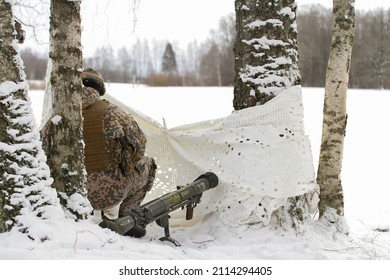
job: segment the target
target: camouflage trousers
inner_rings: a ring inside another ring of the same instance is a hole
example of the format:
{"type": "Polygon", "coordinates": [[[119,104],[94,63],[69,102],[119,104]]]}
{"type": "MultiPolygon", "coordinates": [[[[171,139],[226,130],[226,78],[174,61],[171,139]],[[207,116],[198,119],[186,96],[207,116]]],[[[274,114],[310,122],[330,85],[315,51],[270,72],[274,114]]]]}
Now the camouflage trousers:
{"type": "Polygon", "coordinates": [[[126,215],[141,204],[147,192],[152,188],[155,176],[156,168],[155,161],[151,158],[145,156],[140,160],[138,161],[134,170],[128,174],[124,175],[120,170],[95,172],[87,175],[87,182],[88,198],[94,210],[105,210],[109,212],[119,206],[119,217],[126,215]]]}

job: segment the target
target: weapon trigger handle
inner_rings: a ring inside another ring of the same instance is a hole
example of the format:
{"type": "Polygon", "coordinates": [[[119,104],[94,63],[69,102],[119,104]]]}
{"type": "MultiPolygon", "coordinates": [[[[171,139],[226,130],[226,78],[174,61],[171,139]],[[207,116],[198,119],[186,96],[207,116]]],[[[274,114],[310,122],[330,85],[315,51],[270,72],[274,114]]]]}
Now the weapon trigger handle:
{"type": "Polygon", "coordinates": [[[187,205],[186,214],[186,220],[191,220],[193,217],[194,208],[192,204],[193,203],[191,203],[187,205]]]}

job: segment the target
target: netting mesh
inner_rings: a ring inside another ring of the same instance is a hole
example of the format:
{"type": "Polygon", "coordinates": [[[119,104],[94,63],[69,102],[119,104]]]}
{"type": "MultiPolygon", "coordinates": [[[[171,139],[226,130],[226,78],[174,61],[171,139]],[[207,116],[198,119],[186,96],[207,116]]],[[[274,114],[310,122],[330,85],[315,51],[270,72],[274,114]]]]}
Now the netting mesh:
{"type": "Polygon", "coordinates": [[[148,139],[147,154],[155,159],[158,166],[158,171],[153,189],[146,198],[146,201],[176,189],[176,185],[184,185],[194,180],[203,173],[210,171],[219,176],[219,187],[208,191],[202,198],[202,202],[198,207],[197,214],[199,218],[212,212],[217,212],[222,220],[232,225],[249,224],[268,224],[274,210],[285,204],[288,197],[297,196],[311,191],[316,187],[310,143],[304,128],[301,86],[290,87],[265,104],[234,112],[225,118],[191,124],[169,129],[165,129],[157,122],[109,96],[105,97],[124,108],[133,115],[148,139]]]}

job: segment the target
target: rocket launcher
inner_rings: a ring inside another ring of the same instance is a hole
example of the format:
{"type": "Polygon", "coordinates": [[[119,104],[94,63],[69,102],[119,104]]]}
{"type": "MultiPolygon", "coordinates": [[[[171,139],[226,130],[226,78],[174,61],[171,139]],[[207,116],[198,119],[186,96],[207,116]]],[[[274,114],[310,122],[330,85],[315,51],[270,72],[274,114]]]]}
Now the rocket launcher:
{"type": "Polygon", "coordinates": [[[154,221],[160,226],[164,228],[165,236],[159,239],[162,241],[169,241],[177,246],[181,246],[177,241],[170,236],[169,225],[169,213],[180,208],[186,208],[186,220],[191,220],[193,216],[193,212],[198,203],[200,203],[203,192],[216,187],[218,184],[218,179],[217,175],[211,172],[207,172],[200,176],[193,182],[185,186],[178,186],[176,190],[161,196],[134,209],[130,214],[111,221],[107,221],[107,227],[112,230],[124,236],[124,234],[136,226],[144,227],[154,221]]]}

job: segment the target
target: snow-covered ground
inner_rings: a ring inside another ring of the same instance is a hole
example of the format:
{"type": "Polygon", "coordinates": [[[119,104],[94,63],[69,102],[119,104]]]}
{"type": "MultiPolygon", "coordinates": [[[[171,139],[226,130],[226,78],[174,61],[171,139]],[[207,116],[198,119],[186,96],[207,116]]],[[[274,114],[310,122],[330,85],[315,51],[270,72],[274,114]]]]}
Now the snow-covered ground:
{"type": "MultiPolygon", "coordinates": [[[[233,228],[221,223],[216,217],[212,217],[200,224],[189,224],[183,227],[172,227],[171,233],[183,246],[175,247],[157,240],[163,235],[163,229],[154,224],[149,225],[147,234],[144,238],[137,240],[120,236],[108,230],[101,229],[90,221],[75,223],[65,219],[52,223],[50,241],[41,242],[33,241],[20,233],[14,232],[0,234],[0,259],[7,260],[122,260],[114,263],[108,262],[106,272],[98,272],[101,279],[115,279],[124,263],[129,267],[146,263],[134,260],[155,260],[147,265],[174,265],[166,260],[188,260],[184,264],[193,267],[207,267],[210,275],[218,261],[208,262],[203,260],[236,260],[228,265],[263,265],[268,262],[257,260],[375,260],[381,264],[390,261],[390,186],[387,179],[390,154],[388,121],[390,117],[390,91],[362,90],[350,90],[348,97],[348,121],[342,175],[345,197],[345,207],[346,219],[350,229],[349,237],[338,232],[336,227],[321,221],[314,221],[306,225],[304,236],[298,236],[292,231],[275,230],[267,228],[255,229],[245,226],[233,228]],[[103,278],[104,273],[109,275],[103,278]]],[[[162,123],[163,119],[168,127],[227,116],[232,110],[233,88],[190,88],[179,87],[171,88],[152,88],[122,84],[107,85],[107,91],[116,98],[162,123]]],[[[311,140],[315,167],[317,167],[322,125],[323,88],[303,88],[306,131],[311,140]]],[[[29,91],[34,113],[39,124],[41,118],[43,91],[29,91]]],[[[345,276],[350,277],[354,273],[359,276],[373,268],[357,265],[345,276]]],[[[28,262],[28,268],[35,271],[44,265],[28,262]]],[[[279,270],[272,275],[289,275],[279,265],[279,270]]],[[[5,262],[0,262],[9,264],[9,270],[18,266],[18,262],[5,262]]],[[[86,269],[93,269],[96,263],[82,263],[86,269]]],[[[381,271],[375,268],[370,277],[381,271]]],[[[319,268],[318,263],[306,265],[319,268]]],[[[320,274],[324,277],[332,271],[328,271],[320,274]]],[[[349,263],[344,263],[345,267],[353,268],[349,263]]],[[[304,268],[301,263],[293,266],[304,268]]],[[[332,269],[327,263],[326,268],[332,269]]],[[[385,264],[380,268],[384,271],[385,264]]]]}

